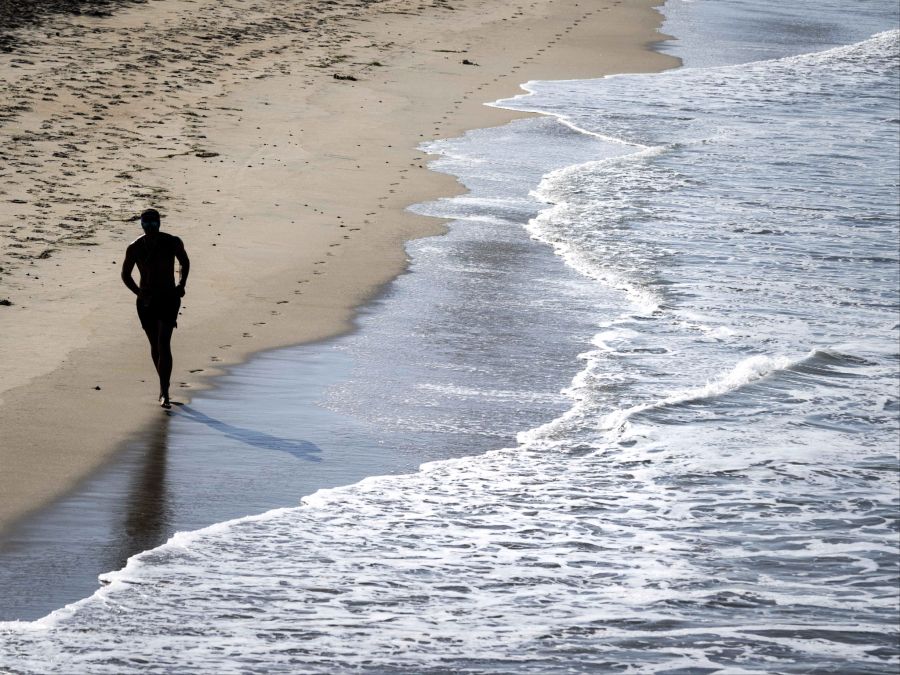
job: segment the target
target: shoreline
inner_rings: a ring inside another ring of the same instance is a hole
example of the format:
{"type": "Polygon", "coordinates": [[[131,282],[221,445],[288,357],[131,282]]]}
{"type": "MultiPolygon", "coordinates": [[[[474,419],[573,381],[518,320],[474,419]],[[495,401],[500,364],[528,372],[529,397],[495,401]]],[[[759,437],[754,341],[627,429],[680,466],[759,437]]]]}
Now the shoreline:
{"type": "MultiPolygon", "coordinates": [[[[174,111],[144,110],[137,104],[116,104],[117,151],[103,146],[77,159],[63,149],[62,166],[38,166],[28,160],[38,147],[46,151],[47,138],[28,138],[15,161],[47,183],[59,178],[54,171],[78,176],[98,164],[129,177],[86,184],[113,184],[106,192],[80,187],[96,209],[102,206],[120,222],[105,230],[73,227],[91,247],[52,242],[44,226],[25,227],[13,243],[25,242],[16,269],[3,269],[0,294],[15,303],[0,309],[5,328],[0,353],[17,354],[16,363],[3,363],[0,531],[62,495],[102,465],[125,443],[125,438],[153,426],[161,412],[151,404],[155,393],[143,338],[117,270],[125,244],[140,232],[126,219],[152,203],[164,213],[163,229],[183,237],[195,267],[174,341],[173,396],[185,402],[227,369],[266,349],[315,342],[352,330],[355,313],[406,268],[405,241],[441,232],[441,224],[405,211],[408,205],[462,190],[452,178],[427,171],[419,142],[504,123],[523,115],[482,104],[518,92],[517,82],[660,70],[678,61],[647,49],[664,37],[656,32],[661,19],[650,0],[605,11],[582,9],[576,2],[542,2],[526,10],[473,0],[450,9],[437,4],[419,14],[404,13],[403,2],[361,11],[356,16],[332,16],[323,23],[334,44],[295,45],[297,35],[264,32],[246,46],[246,63],[220,73],[222,81],[193,73],[190,102],[174,111]],[[142,126],[162,120],[160,132],[147,138],[142,126]],[[135,155],[145,178],[134,182],[135,155]]],[[[227,11],[229,2],[181,10],[170,0],[119,11],[113,17],[57,21],[52,24],[79,25],[84,32],[100,30],[99,49],[115,50],[124,32],[162,25],[180,12],[227,11]]],[[[22,222],[19,213],[29,211],[39,224],[72,212],[71,200],[32,209],[31,200],[0,193],[0,222],[22,222]]],[[[55,118],[35,100],[33,111],[20,113],[34,126],[55,118]]],[[[41,70],[33,55],[2,55],[0,67],[7,75],[16,57],[41,70]]],[[[97,139],[96,125],[87,125],[82,136],[97,139]]],[[[113,104],[106,84],[101,105],[113,104]]],[[[218,26],[216,19],[201,23],[204,31],[218,26]]],[[[183,96],[170,79],[171,97],[183,96]]],[[[61,103],[64,114],[79,102],[61,103]]],[[[174,60],[174,72],[188,60],[174,60]]]]}

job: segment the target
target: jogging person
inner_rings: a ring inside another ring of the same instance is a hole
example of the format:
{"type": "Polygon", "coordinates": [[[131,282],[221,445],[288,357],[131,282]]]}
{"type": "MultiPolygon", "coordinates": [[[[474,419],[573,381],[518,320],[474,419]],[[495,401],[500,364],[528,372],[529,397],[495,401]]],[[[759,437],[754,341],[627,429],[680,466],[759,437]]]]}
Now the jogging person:
{"type": "Polygon", "coordinates": [[[137,312],[143,329],[150,343],[152,360],[159,376],[159,404],[164,408],[171,408],[169,390],[172,367],[171,337],[175,327],[190,268],[190,262],[180,238],[160,231],[160,214],[154,209],[148,209],[141,214],[141,225],[145,233],[128,246],[122,268],[121,277],[124,283],[137,297],[137,312]],[[174,263],[177,258],[180,265],[179,284],[175,283],[174,263]],[[135,264],[139,270],[140,284],[135,283],[132,274],[135,264]]]}

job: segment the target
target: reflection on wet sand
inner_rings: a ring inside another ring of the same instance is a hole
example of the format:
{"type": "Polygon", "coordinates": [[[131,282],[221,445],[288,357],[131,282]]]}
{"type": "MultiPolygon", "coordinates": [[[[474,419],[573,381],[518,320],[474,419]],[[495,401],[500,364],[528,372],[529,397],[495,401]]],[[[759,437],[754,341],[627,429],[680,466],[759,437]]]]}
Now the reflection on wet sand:
{"type": "Polygon", "coordinates": [[[190,530],[269,509],[298,504],[301,497],[323,487],[352,483],[367,475],[395,471],[396,458],[385,459],[372,440],[348,421],[316,405],[325,387],[345,370],[344,357],[325,346],[314,349],[295,349],[261,357],[228,376],[220,390],[164,413],[125,445],[116,457],[69,493],[0,535],[0,620],[38,618],[53,610],[90,595],[98,588],[98,575],[124,567],[129,557],[162,544],[176,532],[190,530]],[[329,440],[337,429],[344,435],[339,444],[329,440]]]}
{"type": "Polygon", "coordinates": [[[0,620],[37,618],[52,609],[90,594],[97,586],[97,574],[122,567],[129,556],[164,542],[171,533],[172,526],[166,477],[167,471],[170,417],[163,416],[128,444],[119,458],[53,504],[34,514],[0,537],[0,620]]]}
{"type": "Polygon", "coordinates": [[[110,561],[109,570],[123,567],[128,558],[135,553],[158,546],[166,540],[170,532],[171,517],[167,496],[167,463],[170,416],[165,414],[147,433],[140,463],[134,473],[128,491],[124,516],[119,526],[120,531],[113,534],[113,540],[119,548],[114,560],[110,561]]]}

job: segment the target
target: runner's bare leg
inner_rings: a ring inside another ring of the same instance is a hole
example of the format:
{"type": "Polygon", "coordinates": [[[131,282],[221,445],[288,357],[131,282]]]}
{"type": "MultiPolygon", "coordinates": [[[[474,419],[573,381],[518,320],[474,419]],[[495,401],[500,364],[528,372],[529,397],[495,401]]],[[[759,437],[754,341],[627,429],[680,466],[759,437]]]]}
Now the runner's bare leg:
{"type": "Polygon", "coordinates": [[[169,387],[173,361],[171,349],[171,339],[174,326],[158,322],[157,327],[158,338],[157,345],[158,360],[156,361],[160,384],[160,405],[164,407],[170,407],[169,387]]]}
{"type": "Polygon", "coordinates": [[[155,368],[158,374],[159,372],[159,351],[158,347],[159,341],[159,324],[157,324],[149,329],[145,328],[145,333],[150,344],[151,352],[151,357],[155,368]]]}

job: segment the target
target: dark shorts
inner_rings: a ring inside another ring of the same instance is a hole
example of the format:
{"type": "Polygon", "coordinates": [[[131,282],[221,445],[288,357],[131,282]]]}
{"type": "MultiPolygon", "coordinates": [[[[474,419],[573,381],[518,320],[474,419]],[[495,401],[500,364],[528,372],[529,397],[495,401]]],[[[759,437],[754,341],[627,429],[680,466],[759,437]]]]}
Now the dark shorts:
{"type": "Polygon", "coordinates": [[[171,293],[157,295],[151,297],[147,302],[138,298],[136,303],[138,315],[142,326],[145,331],[156,329],[159,322],[173,327],[177,327],[177,320],[181,299],[176,290],[171,293]]]}

